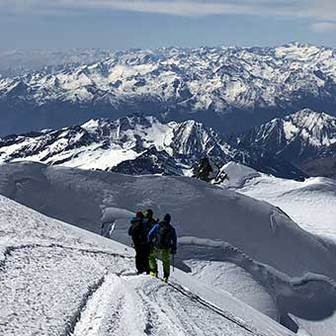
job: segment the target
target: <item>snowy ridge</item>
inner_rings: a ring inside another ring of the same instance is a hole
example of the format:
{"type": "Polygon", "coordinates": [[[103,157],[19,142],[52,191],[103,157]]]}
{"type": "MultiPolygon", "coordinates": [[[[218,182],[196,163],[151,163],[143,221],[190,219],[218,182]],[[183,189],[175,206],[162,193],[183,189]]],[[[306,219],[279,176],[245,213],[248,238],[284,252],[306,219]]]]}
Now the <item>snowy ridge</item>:
{"type": "Polygon", "coordinates": [[[2,162],[21,160],[37,161],[53,165],[57,164],[88,169],[110,169],[125,160],[134,159],[152,147],[159,151],[164,151],[172,157],[179,157],[186,160],[196,160],[205,154],[219,154],[223,160],[227,157],[233,157],[236,151],[223,141],[213,130],[205,128],[202,124],[193,121],[162,123],[154,117],[146,117],[139,115],[134,115],[112,121],[105,119],[91,120],[79,126],[52,131],[34,132],[23,135],[0,138],[1,155],[0,157],[2,162]]]}
{"type": "Polygon", "coordinates": [[[310,110],[303,110],[295,114],[286,118],[285,119],[283,128],[284,128],[286,139],[290,143],[294,137],[301,137],[307,141],[311,145],[317,147],[328,147],[336,143],[336,118],[330,116],[324,113],[317,113],[310,110]]]}
{"type": "Polygon", "coordinates": [[[132,115],[112,121],[107,119],[93,119],[81,125],[57,130],[45,130],[41,132],[33,132],[21,135],[16,135],[0,138],[0,162],[33,161],[44,163],[50,165],[59,165],[87,169],[112,170],[116,172],[134,175],[156,174],[165,175],[190,175],[192,167],[205,155],[209,157],[213,163],[215,172],[224,164],[233,160],[247,164],[267,173],[271,173],[284,177],[299,179],[306,175],[289,163],[278,159],[274,160],[273,155],[261,156],[256,150],[249,152],[243,148],[238,149],[228,143],[212,129],[192,120],[178,123],[174,122],[165,123],[152,116],[132,115]]]}
{"type": "Polygon", "coordinates": [[[315,176],[335,176],[336,172],[331,165],[336,159],[336,118],[324,113],[318,113],[308,109],[304,109],[292,115],[282,118],[277,118],[250,131],[245,133],[238,138],[238,142],[246,146],[246,148],[251,147],[259,149],[262,152],[271,152],[276,153],[277,157],[285,159],[299,165],[302,169],[315,176]],[[316,165],[314,169],[314,161],[321,161],[320,166],[316,165]],[[326,165],[329,159],[330,164],[326,165]]]}
{"type": "Polygon", "coordinates": [[[222,186],[257,199],[266,201],[282,209],[296,222],[302,227],[309,231],[324,237],[328,237],[334,241],[336,240],[336,181],[332,179],[317,177],[309,178],[302,182],[283,179],[263,174],[243,165],[231,162],[223,167],[228,176],[228,180],[224,181],[222,186]]]}
{"type": "MultiPolygon", "coordinates": [[[[323,244],[319,240],[302,230],[282,212],[266,203],[257,201],[245,196],[185,177],[169,177],[153,176],[135,177],[111,173],[86,171],[61,167],[50,167],[39,164],[29,163],[14,163],[0,166],[0,193],[23,203],[37,210],[90,230],[94,232],[100,232],[104,209],[112,207],[131,210],[151,206],[159,215],[168,210],[175,219],[175,223],[180,236],[188,235],[188,232],[196,230],[194,235],[203,238],[224,240],[241,249],[258,261],[275,266],[287,273],[298,275],[305,272],[305,253],[302,254],[302,264],[297,266],[295,262],[285,260],[290,254],[289,249],[278,254],[275,244],[281,244],[281,239],[294,239],[290,233],[287,238],[284,232],[294,232],[300,237],[303,251],[309,246],[310,250],[316,249],[315,253],[311,256],[310,267],[314,261],[314,268],[316,273],[324,273],[332,278],[335,274],[332,268],[325,269],[317,256],[322,253],[325,261],[333,259],[324,248],[323,244]],[[273,246],[275,255],[271,258],[263,250],[273,246]],[[271,229],[271,216],[278,223],[277,227],[271,229]],[[211,223],[212,230],[203,226],[205,221],[211,223]],[[234,222],[235,231],[231,229],[230,219],[234,222]],[[248,232],[249,240],[245,241],[246,232],[248,232]],[[254,230],[251,230],[250,223],[254,223],[254,230]],[[40,190],[40,194],[36,195],[35,190],[40,190]],[[174,206],[178,200],[179,207],[174,206]],[[191,212],[194,219],[190,221],[191,212]],[[225,218],[221,215],[226,212],[225,218]],[[188,210],[185,214],[184,209],[188,210]]],[[[116,239],[129,241],[126,233],[126,237],[116,235],[116,239]]],[[[126,218],[126,228],[128,222],[126,218]]]]}
{"type": "MultiPolygon", "coordinates": [[[[326,307],[334,306],[336,298],[336,282],[322,275],[308,273],[301,277],[292,278],[267,265],[258,263],[240,250],[227,243],[193,237],[181,237],[179,243],[183,246],[193,246],[194,253],[186,262],[191,268],[193,275],[197,278],[217,288],[224,288],[255,308],[263,311],[269,316],[277,320],[294,332],[303,332],[302,326],[308,326],[312,331],[312,335],[333,335],[331,329],[322,322],[310,322],[319,320],[321,311],[326,312],[326,307]],[[279,310],[277,312],[264,294],[258,292],[258,288],[250,279],[246,279],[246,274],[250,275],[257,284],[262,284],[266,291],[274,300],[279,310]],[[247,287],[255,286],[253,299],[246,298],[247,287]],[[242,285],[231,284],[238,278],[242,285]],[[211,256],[210,262],[205,260],[204,254],[211,256]],[[294,297],[296,302],[294,307],[291,302],[294,297]],[[280,313],[285,311],[289,311],[288,315],[280,313]],[[236,289],[246,293],[236,293],[236,289]],[[246,271],[245,275],[241,271],[242,269],[246,271]]],[[[330,327],[335,324],[334,307],[327,314],[327,320],[330,327]]]]}
{"type": "Polygon", "coordinates": [[[217,293],[210,288],[180,271],[175,272],[172,286],[165,285],[159,280],[146,276],[134,276],[132,270],[134,261],[128,248],[115,242],[97,236],[47,217],[0,196],[0,218],[3,235],[0,241],[0,246],[11,250],[5,256],[0,268],[1,307],[0,330],[2,335],[32,335],[36,334],[61,335],[81,335],[85,336],[102,335],[164,335],[216,335],[220,334],[240,336],[254,335],[261,336],[271,333],[276,336],[289,336],[293,334],[270,319],[222,291],[217,293]],[[49,239],[49,234],[57,238],[58,246],[43,247],[40,243],[40,238],[45,244],[49,239]],[[71,251],[63,246],[63,238],[67,239],[66,246],[72,239],[77,250],[71,251]],[[6,238],[8,234],[15,238],[20,247],[12,248],[12,240],[6,238]],[[24,246],[26,241],[34,242],[35,246],[24,246]],[[95,250],[104,249],[96,253],[91,253],[87,246],[95,250]],[[215,304],[211,302],[213,295],[217,299],[215,304]],[[19,218],[21,226],[15,225],[19,218]]]}
{"type": "Polygon", "coordinates": [[[266,144],[262,142],[273,141],[278,141],[278,146],[285,145],[290,146],[290,144],[300,139],[300,141],[308,146],[319,148],[325,148],[336,144],[336,118],[324,113],[319,113],[308,109],[304,109],[292,115],[290,115],[282,119],[275,119],[255,129],[255,142],[261,146],[266,144]]]}
{"type": "MultiPolygon", "coordinates": [[[[218,265],[217,272],[228,262],[241,272],[229,272],[233,283],[239,283],[242,272],[249,277],[250,290],[245,295],[247,302],[256,302],[252,306],[294,330],[301,327],[301,322],[293,322],[289,316],[307,321],[316,320],[323,325],[323,319],[329,317],[334,311],[336,307],[334,282],[336,278],[334,263],[334,249],[319,238],[301,229],[282,211],[264,202],[259,202],[239,194],[188,178],[151,176],[135,177],[103,172],[91,172],[61,167],[48,167],[40,164],[26,163],[15,163],[0,166],[0,192],[35,209],[95,232],[102,232],[101,223],[111,224],[110,236],[120,242],[129,244],[127,229],[129,225],[129,210],[151,207],[159,217],[167,211],[171,213],[180,238],[179,251],[175,265],[185,270],[193,270],[193,264],[207,263],[207,267],[211,267],[215,261],[218,265]],[[40,190],[38,197],[34,191],[40,190]],[[253,288],[258,288],[259,295],[253,288]]],[[[218,306],[216,296],[223,290],[231,290],[234,285],[222,287],[209,285],[214,291],[206,291],[208,300],[218,306]]],[[[238,314],[230,308],[231,313],[236,316],[244,316],[243,320],[250,325],[255,325],[254,318],[238,314]]],[[[196,295],[199,284],[191,289],[196,295]]],[[[205,297],[203,288],[199,297],[205,297]]]]}
{"type": "Polygon", "coordinates": [[[0,105],[7,122],[0,130],[0,134],[18,132],[23,130],[59,127],[82,122],[90,116],[94,118],[111,116],[116,117],[132,111],[163,116],[169,120],[185,120],[193,118],[227,132],[249,128],[278,115],[284,115],[305,107],[335,113],[336,70],[335,49],[293,43],[275,48],[200,48],[196,49],[174,48],[165,48],[154,50],[133,50],[114,53],[100,61],[71,67],[65,66],[57,71],[47,69],[12,78],[0,78],[0,105]],[[20,117],[28,121],[25,126],[18,125],[20,117]],[[46,114],[51,118],[39,119],[46,114]],[[244,126],[241,121],[242,117],[243,112],[244,126]],[[53,118],[56,112],[57,120],[53,118]]]}

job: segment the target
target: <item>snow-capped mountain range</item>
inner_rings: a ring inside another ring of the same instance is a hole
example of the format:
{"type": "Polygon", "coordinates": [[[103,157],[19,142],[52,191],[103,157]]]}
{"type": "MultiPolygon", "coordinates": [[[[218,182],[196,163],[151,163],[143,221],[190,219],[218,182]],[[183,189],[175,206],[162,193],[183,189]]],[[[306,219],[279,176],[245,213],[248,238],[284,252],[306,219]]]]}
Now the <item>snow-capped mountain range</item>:
{"type": "Polygon", "coordinates": [[[58,50],[48,50],[38,49],[28,50],[15,49],[11,50],[0,50],[0,77],[19,76],[29,72],[42,71],[54,72],[67,65],[76,66],[92,63],[111,57],[114,53],[110,50],[100,49],[80,49],[58,50]]]}
{"type": "Polygon", "coordinates": [[[207,128],[200,123],[193,121],[163,123],[153,116],[132,115],[112,121],[105,119],[93,119],[81,125],[57,130],[47,130],[20,135],[16,135],[0,138],[0,162],[27,161],[35,161],[51,165],[60,165],[85,169],[91,169],[108,170],[135,175],[153,174],[174,175],[191,175],[193,166],[205,155],[210,158],[215,169],[219,169],[226,163],[230,161],[237,161],[251,166],[264,172],[284,177],[298,179],[302,178],[306,175],[285,160],[280,160],[272,154],[259,155],[257,150],[250,151],[230,145],[211,128],[207,128]]]}
{"type": "Polygon", "coordinates": [[[242,163],[263,172],[281,177],[299,179],[309,176],[336,176],[335,166],[336,158],[336,118],[323,113],[319,113],[306,109],[284,118],[278,118],[242,134],[237,138],[225,139],[212,129],[192,120],[181,122],[163,123],[153,116],[133,115],[112,121],[107,119],[93,119],[81,125],[55,130],[45,130],[0,138],[0,162],[8,162],[22,160],[36,161],[52,165],[61,165],[86,169],[112,170],[118,172],[136,175],[151,174],[178,175],[190,175],[192,167],[205,155],[210,158],[215,169],[219,169],[228,162],[233,161],[242,163]]]}
{"type": "Polygon", "coordinates": [[[289,161],[299,166],[309,174],[317,176],[336,176],[336,118],[324,113],[318,113],[307,109],[305,109],[292,115],[282,118],[277,118],[270,121],[243,134],[238,138],[237,143],[241,143],[244,148],[256,148],[259,153],[273,153],[278,157],[289,161]]]}
{"type": "Polygon", "coordinates": [[[108,54],[109,57],[93,63],[81,65],[66,65],[56,68],[49,68],[16,77],[0,78],[0,109],[3,122],[0,127],[0,134],[51,128],[57,128],[83,122],[91,118],[109,117],[115,118],[134,112],[156,115],[168,121],[172,120],[181,121],[193,119],[227,133],[250,128],[275,117],[285,115],[307,107],[332,114],[336,112],[336,49],[292,43],[281,47],[271,48],[205,48],[192,49],[178,48],[164,48],[153,50],[133,50],[108,54]]]}
{"type": "Polygon", "coordinates": [[[320,176],[336,177],[336,103],[336,50],[294,43],[277,48],[219,48],[138,50],[116,53],[102,50],[62,53],[32,53],[27,64],[25,55],[15,52],[8,59],[22,58],[22,67],[0,69],[0,293],[0,335],[71,335],[75,336],[106,335],[167,335],[290,336],[294,335],[334,336],[336,321],[335,217],[336,180],[320,176]],[[152,208],[157,219],[169,212],[178,236],[178,251],[167,285],[157,278],[135,272],[134,255],[128,230],[135,211],[152,208]],[[206,155],[215,170],[210,184],[190,178],[194,167],[206,155]],[[25,128],[29,133],[2,136],[25,128]]]}

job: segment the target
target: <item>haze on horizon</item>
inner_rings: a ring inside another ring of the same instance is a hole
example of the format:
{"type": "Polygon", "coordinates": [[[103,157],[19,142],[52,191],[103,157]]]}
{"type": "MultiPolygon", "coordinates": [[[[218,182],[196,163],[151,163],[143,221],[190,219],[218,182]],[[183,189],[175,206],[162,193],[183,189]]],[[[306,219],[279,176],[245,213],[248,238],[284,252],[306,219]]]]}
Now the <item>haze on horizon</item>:
{"type": "Polygon", "coordinates": [[[0,0],[0,49],[58,49],[81,48],[107,48],[117,50],[133,48],[154,48],[164,46],[181,46],[190,47],[227,45],[244,46],[269,46],[282,44],[293,41],[336,47],[336,2],[332,0],[213,0],[206,1],[196,0],[68,0],[0,0]]]}

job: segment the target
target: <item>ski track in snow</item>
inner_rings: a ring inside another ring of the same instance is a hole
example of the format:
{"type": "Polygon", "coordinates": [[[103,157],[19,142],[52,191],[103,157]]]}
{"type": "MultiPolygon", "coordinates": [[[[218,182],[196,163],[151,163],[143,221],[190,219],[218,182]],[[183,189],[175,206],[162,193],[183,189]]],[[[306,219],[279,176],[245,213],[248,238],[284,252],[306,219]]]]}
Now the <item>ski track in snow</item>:
{"type": "Polygon", "coordinates": [[[117,335],[122,336],[155,335],[172,336],[201,335],[254,335],[265,336],[244,323],[190,293],[177,284],[168,285],[147,276],[137,276],[109,274],[100,288],[92,295],[83,311],[79,320],[74,329],[73,336],[94,336],[117,335]],[[211,317],[213,323],[209,325],[208,321],[211,317]]]}
{"type": "Polygon", "coordinates": [[[169,336],[202,335],[262,335],[244,323],[186,290],[180,284],[167,285],[157,279],[147,276],[135,276],[131,271],[131,259],[116,253],[54,244],[46,245],[36,243],[14,246],[3,246],[4,252],[0,270],[0,290],[4,295],[0,298],[1,312],[0,330],[9,335],[21,335],[27,327],[42,336],[47,327],[48,335],[83,336],[95,336],[116,335],[120,336],[157,335],[169,336]],[[51,296],[55,302],[51,306],[40,304],[46,296],[51,296]],[[23,313],[17,313],[17,307],[22,303],[28,304],[23,313]],[[97,265],[92,264],[92,258],[101,264],[97,273],[97,265]],[[61,308],[63,310],[61,316],[54,313],[61,308]],[[114,266],[109,271],[109,264],[114,266]]]}
{"type": "Polygon", "coordinates": [[[8,256],[10,256],[13,251],[21,250],[26,249],[42,248],[47,249],[60,248],[65,250],[69,250],[75,252],[80,252],[93,254],[100,255],[106,255],[114,257],[120,257],[120,258],[133,260],[133,258],[128,256],[117,253],[96,249],[88,248],[83,248],[72,246],[68,246],[54,243],[48,244],[41,244],[34,243],[30,244],[25,244],[13,246],[0,246],[0,251],[3,250],[3,256],[0,262],[0,266],[5,263],[8,256]]]}
{"type": "Polygon", "coordinates": [[[0,290],[1,294],[0,301],[0,335],[7,335],[44,335],[47,329],[49,335],[69,335],[81,309],[85,304],[88,298],[100,285],[108,267],[112,266],[116,271],[124,269],[128,262],[118,256],[85,252],[75,248],[73,250],[59,246],[50,247],[38,246],[19,246],[18,248],[8,247],[0,268],[0,290]]]}

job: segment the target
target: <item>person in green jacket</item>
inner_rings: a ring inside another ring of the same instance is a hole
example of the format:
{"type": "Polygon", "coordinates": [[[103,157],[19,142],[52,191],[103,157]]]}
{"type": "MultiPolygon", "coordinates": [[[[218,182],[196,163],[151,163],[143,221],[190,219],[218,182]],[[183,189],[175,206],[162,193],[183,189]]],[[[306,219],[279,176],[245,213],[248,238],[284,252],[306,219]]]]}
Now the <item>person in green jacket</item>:
{"type": "Polygon", "coordinates": [[[158,273],[157,258],[161,257],[163,265],[164,281],[167,282],[170,275],[170,258],[171,254],[176,254],[177,248],[177,239],[176,232],[174,228],[171,224],[171,216],[168,214],[166,214],[162,222],[155,224],[148,234],[148,241],[152,244],[149,258],[149,262],[150,274],[157,277],[158,273]]]}

